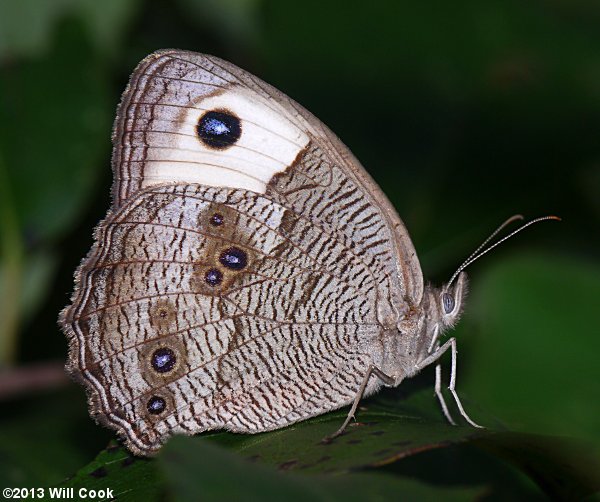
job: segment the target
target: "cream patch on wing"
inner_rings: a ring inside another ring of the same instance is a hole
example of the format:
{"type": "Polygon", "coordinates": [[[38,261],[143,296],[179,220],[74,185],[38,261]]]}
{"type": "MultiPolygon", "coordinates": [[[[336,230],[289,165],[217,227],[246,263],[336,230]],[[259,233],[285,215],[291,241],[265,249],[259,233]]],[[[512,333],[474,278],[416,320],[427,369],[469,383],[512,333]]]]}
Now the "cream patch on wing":
{"type": "Polygon", "coordinates": [[[276,103],[266,100],[251,92],[237,88],[201,100],[185,108],[178,120],[166,120],[156,119],[147,135],[148,146],[142,187],[174,182],[196,183],[210,186],[245,189],[265,194],[267,184],[275,174],[285,171],[308,143],[309,137],[296,126],[285,110],[276,103]],[[214,148],[203,142],[198,133],[198,123],[210,111],[217,112],[227,112],[240,119],[241,134],[235,143],[223,148],[214,148]]]}

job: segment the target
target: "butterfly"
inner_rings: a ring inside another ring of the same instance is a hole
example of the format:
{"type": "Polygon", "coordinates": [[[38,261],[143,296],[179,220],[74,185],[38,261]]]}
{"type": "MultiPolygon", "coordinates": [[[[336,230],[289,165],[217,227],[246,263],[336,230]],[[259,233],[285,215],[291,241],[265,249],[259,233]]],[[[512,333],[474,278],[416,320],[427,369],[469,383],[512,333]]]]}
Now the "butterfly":
{"type": "Polygon", "coordinates": [[[460,317],[467,284],[463,266],[447,284],[439,288],[424,284],[420,263],[407,230],[389,200],[347,148],[326,126],[294,101],[251,74],[216,57],[178,50],[161,50],[145,58],[134,71],[118,109],[114,129],[112,205],[106,218],[96,227],[94,245],[75,274],[75,291],[59,322],[71,343],[66,369],[88,392],[91,415],[100,423],[117,431],[133,454],[152,456],[172,434],[193,434],[216,428],[250,434],[276,429],[348,405],[352,406],[341,432],[354,415],[359,401],[384,386],[396,386],[431,364],[436,364],[435,392],[447,418],[452,421],[441,391],[440,357],[449,350],[452,356],[450,391],[462,416],[474,426],[455,391],[457,343],[453,337],[442,343],[441,337],[460,317]]]}

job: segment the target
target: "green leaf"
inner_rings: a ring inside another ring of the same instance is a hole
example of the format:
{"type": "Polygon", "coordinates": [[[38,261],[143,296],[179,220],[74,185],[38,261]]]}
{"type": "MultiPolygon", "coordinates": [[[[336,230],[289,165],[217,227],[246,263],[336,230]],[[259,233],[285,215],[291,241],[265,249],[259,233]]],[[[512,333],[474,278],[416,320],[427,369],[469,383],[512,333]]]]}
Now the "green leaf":
{"type": "Polygon", "coordinates": [[[70,479],[60,484],[59,487],[74,488],[76,493],[81,488],[97,490],[110,489],[114,491],[114,497],[120,501],[143,501],[147,502],[159,500],[163,485],[157,465],[155,461],[132,456],[124,449],[114,443],[101,452],[92,462],[81,469],[70,479]]]}
{"type": "Polygon", "coordinates": [[[96,459],[78,472],[73,478],[62,483],[59,487],[92,490],[113,489],[115,498],[124,501],[149,501],[162,500],[165,493],[175,500],[230,500],[234,499],[253,500],[306,500],[307,496],[331,499],[339,497],[349,500],[388,500],[400,493],[413,499],[424,499],[443,496],[445,500],[471,500],[482,493],[482,489],[475,487],[433,487],[420,482],[389,475],[359,474],[336,476],[307,476],[284,473],[270,466],[254,464],[233,453],[215,445],[205,438],[201,441],[190,442],[188,437],[176,437],[166,446],[157,461],[133,457],[123,449],[113,445],[100,453],[96,459]]]}
{"type": "MultiPolygon", "coordinates": [[[[413,413],[426,393],[433,402],[430,391],[415,392],[407,399],[391,404],[391,398],[370,400],[367,409],[360,410],[358,422],[339,438],[325,443],[321,440],[338,427],[345,415],[344,411],[332,413],[276,431],[254,435],[233,434],[219,431],[198,436],[173,438],[160,452],[157,462],[177,500],[191,500],[195,497],[234,497],[238,492],[259,496],[267,487],[275,493],[290,488],[295,492],[323,497],[328,493],[352,487],[346,496],[352,493],[363,494],[358,487],[363,483],[372,490],[406,490],[407,495],[425,486],[406,484],[402,478],[387,479],[389,472],[379,468],[423,452],[458,445],[472,445],[490,452],[520,469],[551,495],[559,493],[578,493],[585,495],[597,490],[596,453],[586,453],[584,445],[563,439],[451,426],[413,413]],[[370,473],[363,481],[354,483],[356,473],[367,469],[370,473]],[[273,467],[282,472],[298,474],[291,477],[276,477],[273,467]],[[371,479],[371,474],[379,472],[387,474],[381,482],[371,479]],[[234,471],[239,468],[243,474],[237,476],[234,471]]],[[[160,492],[159,485],[147,482],[158,477],[156,460],[135,460],[124,449],[116,447],[101,453],[97,459],[62,486],[105,488],[112,487],[128,497],[160,492]],[[137,465],[136,470],[128,469],[129,465],[137,465]]]]}
{"type": "MultiPolygon", "coordinates": [[[[338,473],[364,468],[380,466],[419,452],[463,442],[490,432],[476,430],[467,426],[452,427],[441,422],[430,422],[417,415],[403,414],[396,410],[379,408],[371,410],[362,409],[358,416],[358,422],[351,424],[343,435],[330,442],[323,442],[324,438],[333,433],[345,419],[347,410],[332,413],[273,432],[256,435],[234,435],[226,433],[216,433],[210,437],[217,443],[233,449],[249,460],[256,460],[277,466],[282,469],[315,473],[319,472],[338,473]]],[[[203,437],[192,437],[189,442],[203,441],[203,437]]]]}

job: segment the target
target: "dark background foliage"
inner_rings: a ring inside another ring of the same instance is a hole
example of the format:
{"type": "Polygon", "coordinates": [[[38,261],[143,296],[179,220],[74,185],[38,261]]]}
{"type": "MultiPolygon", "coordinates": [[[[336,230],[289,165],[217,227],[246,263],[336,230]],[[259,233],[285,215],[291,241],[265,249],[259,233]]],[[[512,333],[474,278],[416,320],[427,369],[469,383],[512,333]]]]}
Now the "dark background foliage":
{"type": "MultiPolygon", "coordinates": [[[[92,244],[92,228],[109,206],[111,124],[119,97],[136,62],[155,49],[173,47],[213,54],[232,61],[278,87],[318,116],[340,136],[390,197],[410,231],[426,277],[437,284],[447,280],[456,267],[496,225],[515,212],[531,217],[558,213],[563,222],[539,224],[470,268],[471,290],[464,317],[456,332],[460,349],[458,387],[476,417],[494,416],[513,430],[581,438],[592,450],[600,445],[599,352],[600,269],[598,248],[600,197],[600,5],[582,0],[407,2],[232,0],[104,0],[10,0],[0,3],[0,414],[0,478],[4,486],[39,486],[57,483],[91,460],[112,434],[94,425],[87,415],[84,392],[64,380],[60,369],[68,347],[55,322],[72,289],[72,272],[92,244]]],[[[519,474],[497,461],[483,460],[466,447],[413,456],[385,471],[426,480],[432,466],[453,474],[434,478],[438,485],[452,484],[452,479],[474,486],[495,478],[496,483],[484,493],[492,499],[501,479],[510,479],[516,494],[530,494],[519,474]]],[[[417,379],[416,388],[433,384],[430,370],[417,379]]],[[[452,495],[469,499],[475,493],[467,491],[452,495]]]]}

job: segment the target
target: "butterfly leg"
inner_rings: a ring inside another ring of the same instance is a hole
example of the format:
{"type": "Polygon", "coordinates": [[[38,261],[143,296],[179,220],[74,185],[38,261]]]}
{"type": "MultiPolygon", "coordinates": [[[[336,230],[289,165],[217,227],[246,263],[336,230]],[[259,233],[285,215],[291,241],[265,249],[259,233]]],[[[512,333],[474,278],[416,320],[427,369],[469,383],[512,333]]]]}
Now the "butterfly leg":
{"type": "Polygon", "coordinates": [[[438,363],[435,368],[436,377],[435,378],[435,394],[437,397],[443,412],[448,422],[453,425],[456,425],[456,423],[451,416],[441,390],[441,364],[438,363]]]}
{"type": "Polygon", "coordinates": [[[340,428],[333,434],[324,438],[323,442],[328,442],[341,435],[349,424],[351,420],[355,418],[355,413],[361,400],[370,378],[373,373],[387,385],[392,385],[395,383],[395,379],[384,373],[378,368],[371,365],[368,370],[359,388],[355,397],[351,408],[345,420],[340,428]]]}
{"type": "MultiPolygon", "coordinates": [[[[451,416],[441,390],[441,364],[437,363],[435,369],[435,394],[439,402],[443,412],[448,422],[453,425],[456,425],[456,423],[451,416]]],[[[439,349],[440,345],[438,341],[439,333],[439,326],[440,325],[436,324],[434,330],[432,338],[430,345],[428,349],[428,354],[431,354],[434,350],[436,351],[439,349]]]]}
{"type": "Polygon", "coordinates": [[[428,354],[431,354],[435,348],[437,350],[439,347],[438,339],[439,335],[439,326],[437,323],[434,328],[433,335],[428,350],[428,354]]]}
{"type": "MultiPolygon", "coordinates": [[[[417,365],[417,372],[436,361],[449,349],[451,349],[452,361],[450,383],[448,388],[452,395],[463,418],[472,426],[478,428],[483,428],[474,422],[468,415],[464,409],[459,397],[455,390],[456,379],[457,357],[456,338],[451,338],[445,343],[417,365]]],[[[436,395],[437,393],[437,374],[436,372],[436,395]]],[[[441,368],[440,370],[440,382],[441,380],[441,368]]],[[[441,388],[438,397],[441,396],[441,388]]],[[[447,417],[446,412],[444,412],[447,417]]]]}
{"type": "Polygon", "coordinates": [[[461,414],[468,423],[474,427],[479,428],[483,428],[483,427],[474,422],[468,415],[464,409],[458,395],[455,390],[456,377],[457,357],[457,351],[455,338],[451,338],[451,352],[452,360],[451,375],[449,389],[453,396],[461,414]]]}

